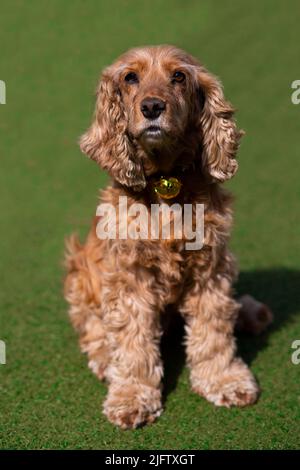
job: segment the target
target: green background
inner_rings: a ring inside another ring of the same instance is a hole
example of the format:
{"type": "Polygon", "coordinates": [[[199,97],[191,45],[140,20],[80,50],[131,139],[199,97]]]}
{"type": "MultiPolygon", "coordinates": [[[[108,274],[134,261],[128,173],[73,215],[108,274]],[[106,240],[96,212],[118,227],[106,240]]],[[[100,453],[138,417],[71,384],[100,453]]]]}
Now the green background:
{"type": "Polygon", "coordinates": [[[300,313],[299,154],[300,106],[291,104],[291,82],[300,78],[299,61],[299,2],[274,0],[232,1],[154,0],[148,1],[2,0],[0,7],[0,77],[7,85],[7,104],[0,106],[0,217],[1,222],[0,267],[0,337],[7,345],[7,365],[0,365],[0,448],[19,449],[53,448],[124,449],[278,449],[299,447],[300,389],[300,367],[291,363],[291,343],[300,337],[300,313]],[[88,370],[85,357],[80,354],[76,336],[69,323],[62,294],[63,269],[62,264],[64,237],[75,229],[84,237],[95,210],[98,191],[108,180],[93,163],[80,154],[77,138],[89,124],[93,105],[93,93],[100,70],[131,46],[172,42],[199,57],[208,68],[222,79],[227,97],[238,109],[238,124],[247,131],[239,153],[240,171],[229,185],[236,197],[236,213],[232,247],[239,260],[242,275],[236,289],[240,293],[249,292],[269,304],[274,310],[276,321],[268,333],[258,338],[243,336],[239,338],[239,350],[260,381],[263,390],[258,405],[245,409],[218,409],[190,391],[179,338],[175,336],[165,349],[167,394],[164,414],[155,424],[138,430],[124,432],[110,425],[100,412],[106,389],[88,370]]]}

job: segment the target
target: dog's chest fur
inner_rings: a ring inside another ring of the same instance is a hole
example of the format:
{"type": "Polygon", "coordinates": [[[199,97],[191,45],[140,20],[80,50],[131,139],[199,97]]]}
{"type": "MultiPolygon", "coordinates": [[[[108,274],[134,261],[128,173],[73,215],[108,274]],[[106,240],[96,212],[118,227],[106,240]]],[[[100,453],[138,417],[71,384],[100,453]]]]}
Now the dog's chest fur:
{"type": "MultiPolygon", "coordinates": [[[[231,220],[230,195],[216,188],[210,193],[205,187],[205,191],[201,191],[190,200],[191,204],[202,203],[204,207],[204,242],[202,248],[198,250],[186,250],[186,239],[162,239],[154,240],[148,239],[144,240],[120,239],[98,241],[102,260],[102,269],[109,271],[125,272],[134,279],[134,282],[142,284],[146,282],[154,294],[160,298],[162,305],[175,303],[180,297],[187,284],[198,279],[201,283],[211,276],[213,268],[217,266],[230,232],[231,220]]],[[[107,203],[116,208],[116,220],[117,226],[122,223],[120,217],[124,217],[124,213],[118,213],[120,197],[127,196],[126,204],[128,209],[133,203],[143,204],[143,200],[132,198],[119,189],[109,187],[102,193],[101,202],[107,203]]],[[[95,224],[100,221],[96,217],[95,224]]]]}

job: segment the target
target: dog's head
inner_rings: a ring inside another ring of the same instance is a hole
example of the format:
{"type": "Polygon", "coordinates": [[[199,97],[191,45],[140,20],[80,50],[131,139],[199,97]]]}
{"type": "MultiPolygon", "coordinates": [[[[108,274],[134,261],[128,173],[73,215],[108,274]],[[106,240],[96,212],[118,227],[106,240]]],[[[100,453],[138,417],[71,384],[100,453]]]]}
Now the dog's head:
{"type": "Polygon", "coordinates": [[[158,170],[170,171],[173,165],[185,154],[189,158],[200,158],[204,173],[214,180],[223,181],[233,177],[238,167],[235,157],[241,132],[237,130],[233,117],[234,109],[224,98],[222,88],[218,80],[211,74],[193,57],[181,50],[171,46],[156,46],[133,49],[121,56],[114,64],[104,70],[97,91],[96,106],[93,123],[80,140],[81,150],[97,162],[119,182],[136,190],[142,190],[146,185],[146,175],[158,170]]]}

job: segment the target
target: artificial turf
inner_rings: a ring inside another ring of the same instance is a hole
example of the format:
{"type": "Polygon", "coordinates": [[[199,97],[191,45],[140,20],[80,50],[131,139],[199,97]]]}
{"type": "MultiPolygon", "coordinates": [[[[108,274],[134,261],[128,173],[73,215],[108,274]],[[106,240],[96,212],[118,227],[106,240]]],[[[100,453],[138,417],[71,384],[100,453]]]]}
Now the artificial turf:
{"type": "Polygon", "coordinates": [[[27,449],[294,449],[300,446],[300,367],[291,363],[291,343],[300,337],[300,318],[299,147],[300,107],[291,103],[291,82],[299,78],[299,3],[295,0],[209,1],[154,0],[150,1],[44,0],[2,0],[0,8],[0,79],[5,81],[7,89],[6,105],[0,105],[0,190],[1,226],[0,339],[7,343],[7,365],[0,365],[0,449],[27,449]],[[244,409],[229,409],[216,408],[191,392],[178,337],[165,347],[166,375],[165,412],[155,424],[137,430],[124,432],[112,426],[100,412],[106,389],[87,368],[86,359],[80,354],[75,333],[69,324],[62,294],[62,261],[64,237],[75,229],[84,237],[95,209],[98,189],[106,183],[107,177],[90,161],[80,154],[76,140],[90,122],[93,103],[92,95],[100,70],[122,52],[133,45],[173,43],[186,49],[201,59],[223,81],[226,95],[238,109],[238,124],[247,131],[239,153],[240,170],[229,186],[236,196],[236,216],[231,246],[239,260],[241,275],[237,287],[237,293],[249,292],[268,303],[274,311],[275,323],[268,333],[258,338],[241,336],[238,343],[241,353],[256,375],[262,387],[262,395],[257,405],[244,409]]]}

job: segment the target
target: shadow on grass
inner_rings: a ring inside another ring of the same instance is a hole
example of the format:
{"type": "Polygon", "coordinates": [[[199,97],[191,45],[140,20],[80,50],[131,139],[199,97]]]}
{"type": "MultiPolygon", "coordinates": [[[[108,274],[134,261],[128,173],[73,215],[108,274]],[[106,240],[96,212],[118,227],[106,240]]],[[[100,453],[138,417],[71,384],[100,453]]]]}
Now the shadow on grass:
{"type": "MultiPolygon", "coordinates": [[[[267,347],[269,337],[275,331],[281,328],[287,323],[292,320],[296,313],[300,311],[300,271],[293,270],[285,268],[278,268],[276,269],[246,272],[241,272],[236,286],[236,291],[237,297],[244,294],[250,294],[260,301],[267,304],[272,310],[274,314],[274,322],[266,332],[258,336],[255,336],[242,333],[238,335],[238,351],[249,366],[260,351],[267,347]]],[[[183,322],[179,315],[175,312],[171,312],[173,317],[167,333],[165,333],[162,339],[162,356],[164,364],[164,400],[176,387],[179,376],[185,364],[185,354],[183,344],[183,322]]]]}
{"type": "Polygon", "coordinates": [[[184,323],[182,317],[177,312],[173,310],[167,313],[170,319],[170,323],[168,326],[167,331],[163,336],[161,346],[161,350],[164,367],[163,394],[163,401],[165,401],[169,393],[171,393],[176,387],[178,379],[185,364],[185,352],[183,344],[184,334],[184,323]]]}
{"type": "Polygon", "coordinates": [[[249,364],[251,364],[259,352],[267,346],[269,337],[273,332],[282,328],[287,323],[291,321],[300,310],[300,271],[284,268],[277,268],[270,270],[265,270],[249,272],[241,272],[236,287],[237,294],[242,295],[248,293],[269,306],[274,314],[274,322],[266,332],[258,336],[253,336],[242,334],[238,334],[238,346],[239,352],[245,361],[249,364]]]}

